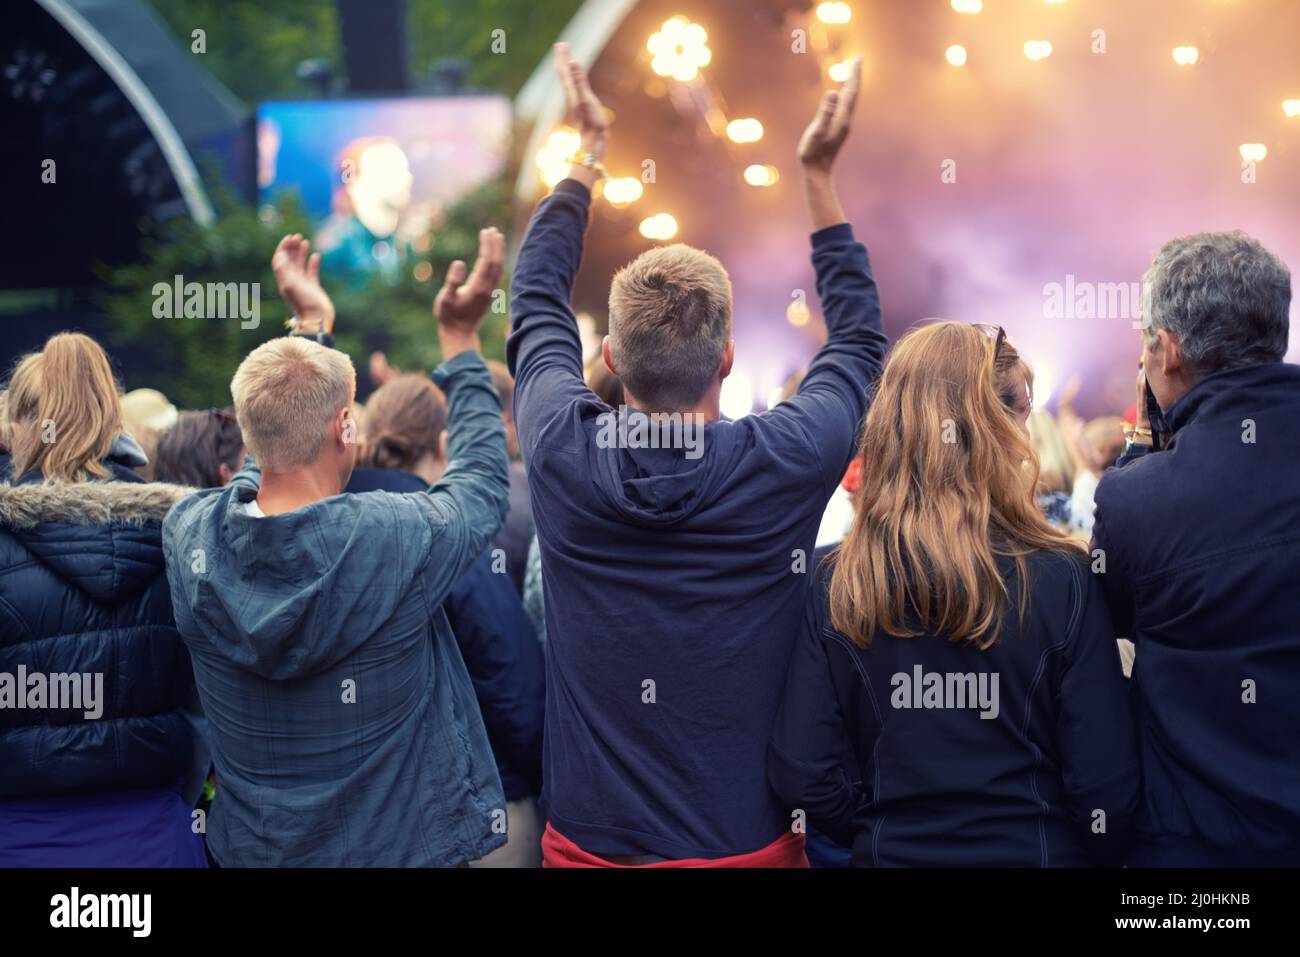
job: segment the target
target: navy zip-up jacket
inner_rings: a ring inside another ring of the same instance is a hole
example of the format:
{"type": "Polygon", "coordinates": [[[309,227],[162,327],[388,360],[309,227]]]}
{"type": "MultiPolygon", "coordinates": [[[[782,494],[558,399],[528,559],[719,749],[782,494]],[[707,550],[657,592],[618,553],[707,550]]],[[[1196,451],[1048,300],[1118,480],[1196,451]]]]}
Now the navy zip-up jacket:
{"type": "Polygon", "coordinates": [[[766,413],[707,424],[697,458],[682,448],[613,448],[599,438],[606,406],[584,385],[581,344],[569,300],[588,220],[589,191],[567,180],[538,205],[512,277],[512,329],[506,352],[516,383],[516,414],[541,549],[547,628],[544,794],[552,827],[590,853],[714,858],[756,851],[785,834],[791,820],[765,782],[765,750],[809,581],[815,534],[822,513],[852,454],[870,383],[880,368],[885,347],[877,291],[864,249],[844,223],[813,235],[813,262],[829,335],[795,397],[766,413]]]}
{"type": "Polygon", "coordinates": [[[1029,590],[1023,630],[1018,613],[1021,588],[1013,561],[999,560],[1010,594],[1000,638],[987,650],[932,634],[910,639],[877,635],[865,650],[831,627],[826,603],[831,564],[823,565],[820,586],[811,596],[774,729],[768,763],[771,783],[790,809],[806,812],[809,824],[852,849],[854,866],[1071,866],[1122,862],[1138,797],[1139,770],[1126,685],[1104,595],[1082,556],[1038,551],[1027,559],[1029,590]]]}
{"type": "Polygon", "coordinates": [[[1105,554],[1104,584],[1119,631],[1135,641],[1136,659],[1132,677],[1144,786],[1133,865],[1146,866],[1300,866],[1300,366],[1276,363],[1217,373],[1204,378],[1167,411],[1173,437],[1166,451],[1151,451],[1106,472],[1097,490],[1093,547],[1105,554]]]}

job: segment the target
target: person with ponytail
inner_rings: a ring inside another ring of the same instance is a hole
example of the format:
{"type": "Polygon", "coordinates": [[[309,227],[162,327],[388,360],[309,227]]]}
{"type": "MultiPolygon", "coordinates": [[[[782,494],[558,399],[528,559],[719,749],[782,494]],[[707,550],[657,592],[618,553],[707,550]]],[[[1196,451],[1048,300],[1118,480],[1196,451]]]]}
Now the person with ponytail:
{"type": "Polygon", "coordinates": [[[917,329],[898,342],[884,368],[858,445],[862,476],[853,525],[843,543],[822,565],[793,654],[769,750],[768,781],[789,809],[802,811],[808,823],[851,849],[854,866],[1078,866],[1122,862],[1138,795],[1139,769],[1127,693],[1104,595],[1082,546],[1049,524],[1033,498],[1039,470],[1025,423],[1032,401],[1032,376],[1001,330],[944,321],[917,329]]]}
{"type": "Polygon", "coordinates": [[[12,460],[7,481],[0,488],[0,769],[0,866],[205,866],[202,838],[194,831],[184,782],[197,761],[190,715],[195,699],[190,659],[175,627],[160,539],[160,525],[169,508],[192,489],[144,482],[133,470],[145,463],[138,445],[123,431],[119,392],[106,354],[88,336],[64,332],[18,362],[8,385],[7,404],[12,460]]]}
{"type": "MultiPolygon", "coordinates": [[[[545,692],[543,655],[537,636],[508,571],[506,553],[494,542],[457,578],[443,606],[472,682],[507,800],[508,842],[470,866],[503,867],[535,867],[540,865],[542,824],[537,805],[541,787],[545,692]]],[[[346,492],[422,493],[438,483],[447,468],[448,410],[442,392],[426,375],[400,374],[379,388],[366,402],[363,426],[365,436],[346,492]]]]}

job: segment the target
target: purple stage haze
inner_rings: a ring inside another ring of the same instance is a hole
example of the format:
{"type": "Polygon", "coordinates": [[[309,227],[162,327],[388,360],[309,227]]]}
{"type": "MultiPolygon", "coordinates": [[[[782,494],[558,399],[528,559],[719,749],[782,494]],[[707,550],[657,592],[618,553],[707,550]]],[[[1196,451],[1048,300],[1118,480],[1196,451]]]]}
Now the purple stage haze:
{"type": "Polygon", "coordinates": [[[1239,228],[1256,237],[1294,268],[1299,264],[1300,119],[1285,116],[1282,101],[1300,97],[1300,1],[1081,0],[1053,6],[1034,0],[987,0],[978,16],[958,15],[945,0],[857,0],[832,49],[791,53],[791,30],[809,25],[810,14],[776,3],[646,1],[625,22],[593,69],[593,84],[616,116],[608,165],[612,176],[639,175],[644,159],[655,160],[656,178],[639,201],[622,211],[598,202],[575,302],[603,316],[609,277],[616,268],[652,244],[636,232],[641,218],[667,210],[681,224],[677,240],[708,249],[723,261],[734,279],[737,366],[752,382],[757,403],[812,356],[821,334],[793,147],[827,81],[828,63],[863,53],[865,79],[854,132],[838,167],[845,207],[874,261],[891,338],[926,317],[999,323],[1036,366],[1044,389],[1054,392],[1075,371],[1085,377],[1085,412],[1120,411],[1130,403],[1140,345],[1131,316],[1051,317],[1044,287],[1072,283],[1077,296],[1102,284],[1137,283],[1161,242],[1186,233],[1239,228]],[[674,13],[705,25],[714,59],[703,72],[727,118],[757,116],[767,129],[761,142],[738,146],[712,134],[702,115],[651,82],[645,39],[674,13]],[[814,319],[802,329],[786,322],[786,308],[797,289],[807,290],[814,319]],[[773,164],[782,178],[767,190],[746,185],[741,172],[751,163],[773,164]],[[1243,183],[1242,143],[1263,143],[1268,151],[1251,184],[1243,183]],[[1022,52],[1027,39],[1051,40],[1053,55],[1033,63],[1022,52]],[[969,52],[965,67],[949,66],[943,51],[958,42],[969,52]],[[1199,63],[1176,66],[1173,48],[1198,46],[1199,63]],[[955,164],[956,182],[941,182],[945,161],[955,164]],[[1105,53],[1095,53],[1096,30],[1104,30],[1105,53]]]}

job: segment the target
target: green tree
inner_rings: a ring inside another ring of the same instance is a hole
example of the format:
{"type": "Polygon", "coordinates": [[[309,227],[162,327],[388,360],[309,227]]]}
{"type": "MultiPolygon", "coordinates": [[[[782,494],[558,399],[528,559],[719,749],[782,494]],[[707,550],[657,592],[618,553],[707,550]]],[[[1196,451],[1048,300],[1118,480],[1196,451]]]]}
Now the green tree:
{"type": "MultiPolygon", "coordinates": [[[[229,405],[229,381],[242,357],[263,341],[283,333],[288,311],[278,296],[269,263],[277,241],[289,231],[311,236],[310,224],[292,194],[259,212],[238,200],[226,187],[211,190],[219,212],[210,227],[180,218],[153,230],[142,244],[143,260],[128,266],[100,271],[108,286],[104,304],[114,330],[108,345],[113,352],[131,353],[133,366],[152,370],[148,382],[127,382],[127,386],[147,385],[160,389],[182,409],[229,405]],[[161,318],[155,315],[157,283],[171,287],[179,274],[185,282],[258,284],[260,323],[247,329],[239,318],[161,318]]],[[[359,387],[364,395],[369,354],[376,349],[387,350],[391,363],[407,370],[429,369],[441,361],[431,306],[449,263],[458,258],[473,262],[479,227],[490,225],[507,228],[509,204],[505,182],[493,182],[471,194],[449,209],[443,223],[419,244],[426,248],[392,286],[378,279],[354,289],[325,275],[321,279],[337,305],[336,346],[350,355],[358,370],[359,387]]],[[[490,313],[483,331],[484,352],[490,357],[503,357],[506,317],[502,294],[500,311],[490,313]]]]}
{"type": "MultiPolygon", "coordinates": [[[[296,77],[295,69],[302,60],[324,58],[340,76],[344,75],[337,5],[330,0],[150,0],[187,49],[193,29],[205,29],[208,43],[203,62],[226,87],[250,104],[266,98],[314,95],[314,87],[296,77]]],[[[579,7],[582,0],[407,0],[407,40],[412,83],[418,86],[437,59],[464,58],[470,62],[469,86],[514,95],[548,51],[558,34],[579,7]],[[493,30],[504,30],[505,52],[493,51],[493,30]]]]}

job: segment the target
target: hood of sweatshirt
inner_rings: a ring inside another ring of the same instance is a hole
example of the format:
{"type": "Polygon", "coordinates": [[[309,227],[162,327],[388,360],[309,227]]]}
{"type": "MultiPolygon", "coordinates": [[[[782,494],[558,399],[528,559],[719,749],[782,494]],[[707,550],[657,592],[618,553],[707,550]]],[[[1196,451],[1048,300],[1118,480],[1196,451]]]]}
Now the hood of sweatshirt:
{"type": "Polygon", "coordinates": [[[590,472],[601,496],[624,519],[642,525],[671,524],[685,518],[710,501],[717,486],[729,471],[733,457],[743,452],[748,431],[742,424],[725,420],[704,424],[687,419],[663,420],[657,428],[645,413],[632,411],[621,417],[602,403],[592,403],[598,406],[596,439],[588,445],[590,472]]]}
{"type": "Polygon", "coordinates": [[[276,681],[316,673],[347,657],[390,620],[412,588],[419,587],[419,573],[432,549],[432,531],[422,523],[386,521],[385,509],[398,509],[401,497],[382,492],[334,496],[293,512],[263,517],[248,513],[246,503],[256,497],[256,489],[243,483],[196,494],[176,505],[163,524],[163,542],[178,625],[188,639],[196,633],[207,639],[211,649],[239,667],[276,681]]]}

